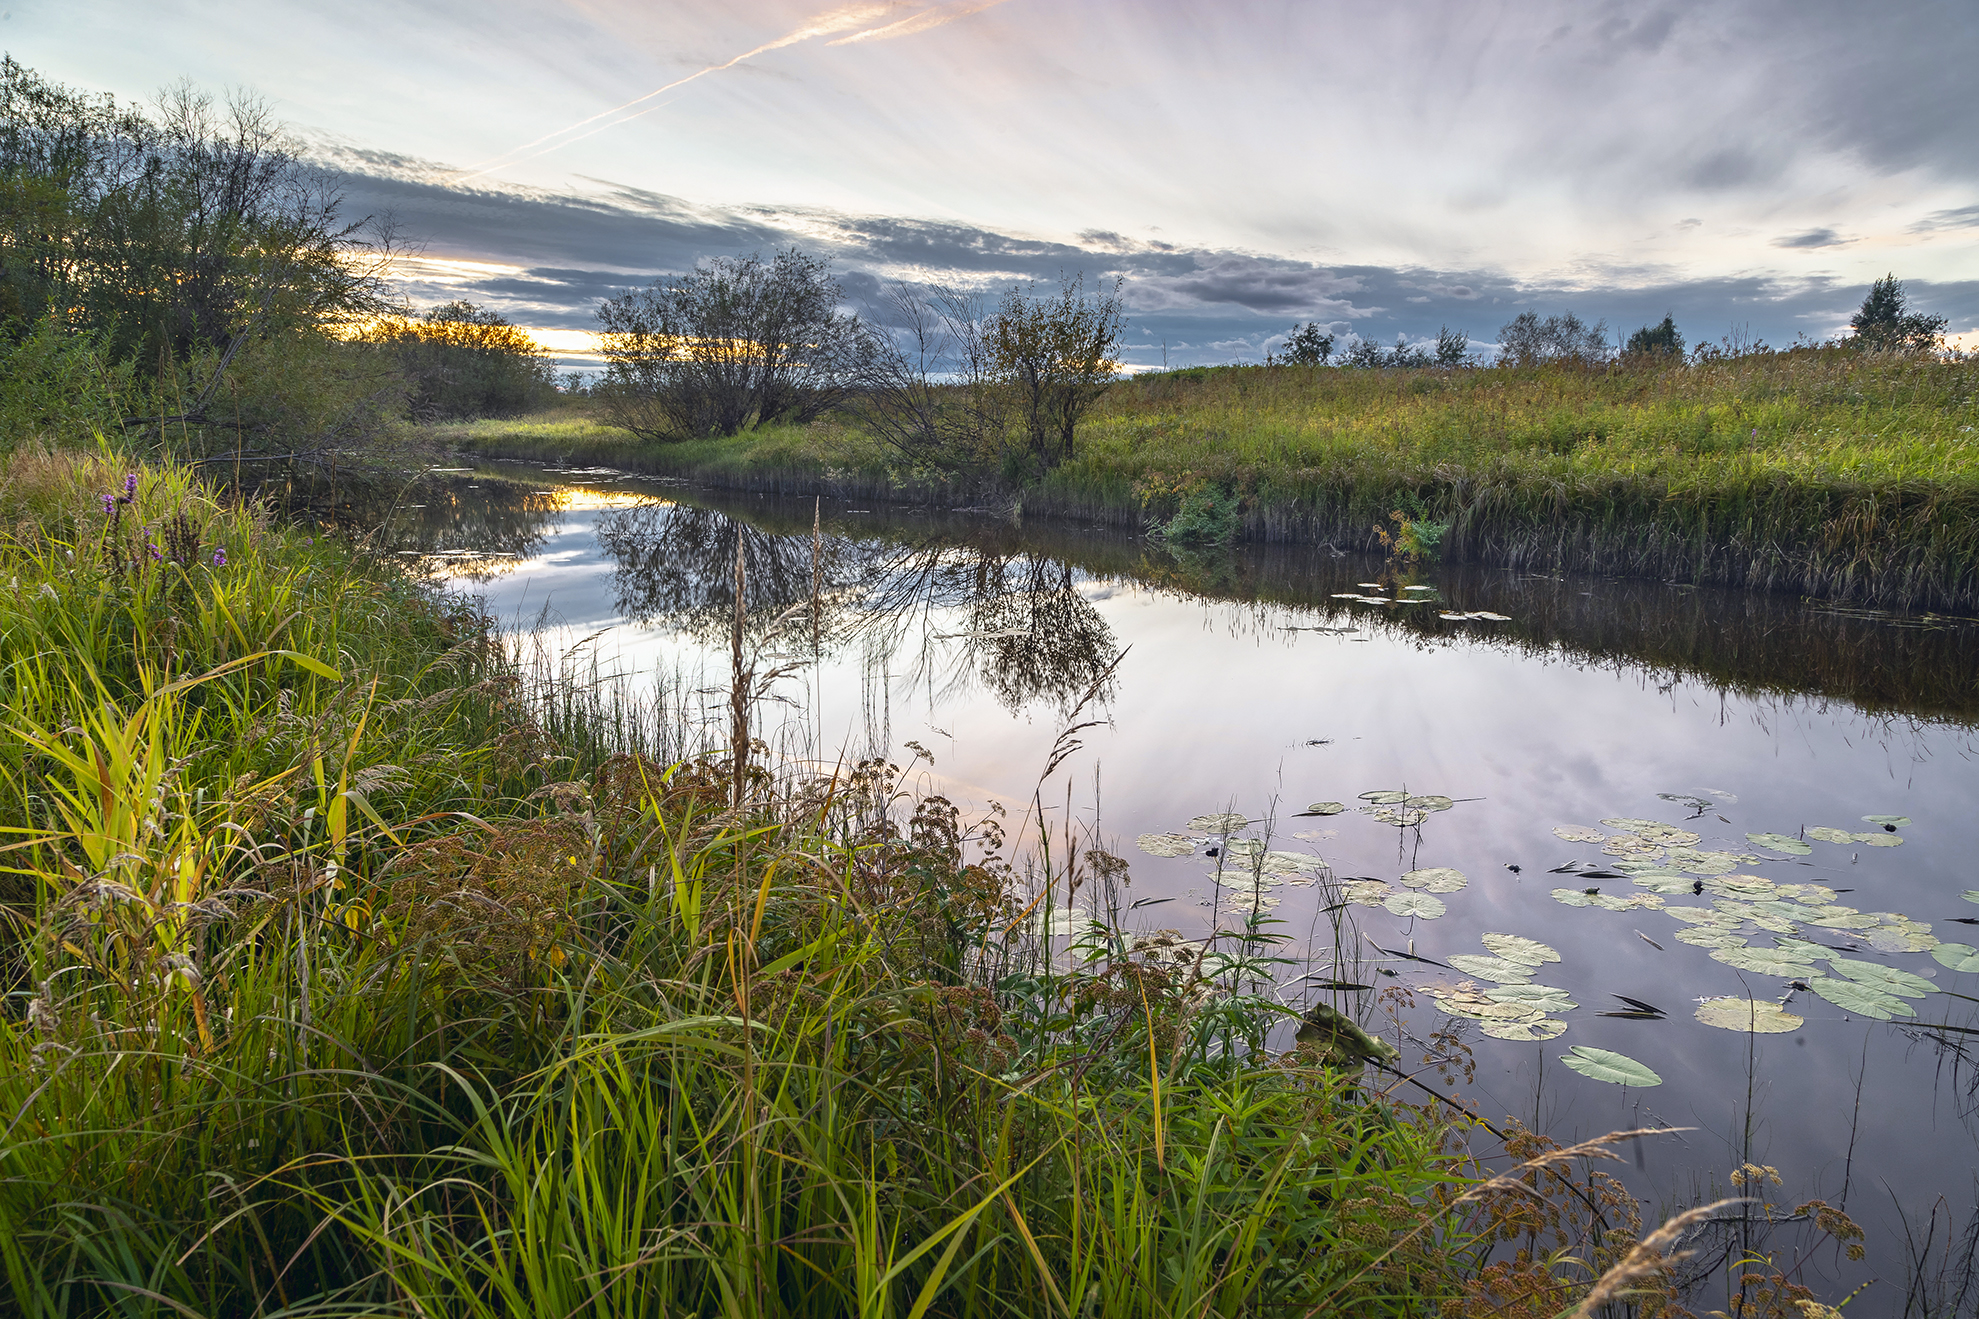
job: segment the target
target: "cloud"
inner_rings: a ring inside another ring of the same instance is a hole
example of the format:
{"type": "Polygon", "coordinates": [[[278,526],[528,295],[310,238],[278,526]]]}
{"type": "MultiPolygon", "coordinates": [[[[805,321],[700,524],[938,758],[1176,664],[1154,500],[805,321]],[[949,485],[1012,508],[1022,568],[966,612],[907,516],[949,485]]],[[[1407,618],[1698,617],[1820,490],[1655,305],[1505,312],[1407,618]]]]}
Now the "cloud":
{"type": "Polygon", "coordinates": [[[1843,238],[1832,229],[1823,227],[1809,230],[1797,234],[1778,237],[1771,240],[1771,245],[1779,248],[1794,249],[1821,248],[1845,245],[1853,240],[1843,238]]]}
{"type": "Polygon", "coordinates": [[[1942,210],[1931,213],[1910,227],[1910,232],[1917,233],[1979,227],[1979,204],[1952,209],[1942,210]]]}

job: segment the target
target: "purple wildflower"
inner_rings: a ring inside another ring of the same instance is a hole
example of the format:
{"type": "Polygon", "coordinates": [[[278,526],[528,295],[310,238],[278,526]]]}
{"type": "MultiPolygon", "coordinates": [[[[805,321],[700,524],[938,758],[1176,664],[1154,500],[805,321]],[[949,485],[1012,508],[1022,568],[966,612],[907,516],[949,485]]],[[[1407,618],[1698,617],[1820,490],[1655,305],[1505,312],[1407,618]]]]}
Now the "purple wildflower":
{"type": "Polygon", "coordinates": [[[148,543],[146,547],[149,552],[151,558],[155,561],[162,561],[163,556],[158,546],[154,544],[148,543]]]}
{"type": "Polygon", "coordinates": [[[124,484],[124,496],[126,501],[134,499],[138,486],[139,478],[136,472],[128,473],[124,484]]]}
{"type": "Polygon", "coordinates": [[[108,494],[102,496],[104,512],[107,516],[113,512],[117,502],[115,496],[108,494]]]}
{"type": "Polygon", "coordinates": [[[306,547],[313,545],[313,538],[309,537],[304,537],[301,544],[306,547]]]}
{"type": "Polygon", "coordinates": [[[213,556],[213,565],[217,567],[226,565],[226,554],[224,549],[216,549],[213,556]]]}

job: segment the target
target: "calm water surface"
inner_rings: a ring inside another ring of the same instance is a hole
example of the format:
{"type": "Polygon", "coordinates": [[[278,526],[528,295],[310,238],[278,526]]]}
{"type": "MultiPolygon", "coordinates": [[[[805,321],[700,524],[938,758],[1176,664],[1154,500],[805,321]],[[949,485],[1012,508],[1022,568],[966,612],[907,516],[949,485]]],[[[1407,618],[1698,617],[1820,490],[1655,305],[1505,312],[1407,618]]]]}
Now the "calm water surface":
{"type": "Polygon", "coordinates": [[[1870,1233],[1861,1265],[1822,1252],[1804,1273],[1826,1298],[1874,1277],[1850,1313],[1968,1313],[1979,1292],[1965,1291],[1979,1151],[1969,1050],[1979,1043],[1979,979],[1932,955],[1933,941],[1979,944],[1979,891],[1978,626],[1961,620],[1888,617],[1781,597],[1441,567],[1398,579],[1370,560],[1278,546],[1187,556],[1115,532],[822,503],[819,566],[825,606],[812,634],[813,502],[710,494],[596,473],[560,476],[529,470],[536,491],[477,476],[405,515],[409,546],[451,554],[451,583],[581,662],[692,693],[726,686],[737,534],[744,545],[751,650],[761,668],[797,664],[759,715],[779,755],[885,757],[910,768],[909,785],[979,812],[999,802],[1016,822],[1040,801],[1053,828],[1071,822],[1132,863],[1133,921],[1198,936],[1256,906],[1303,956],[1328,957],[1334,941],[1314,863],[1284,863],[1262,890],[1219,885],[1208,829],[1191,856],[1150,856],[1136,840],[1231,811],[1270,849],[1324,858],[1335,881],[1362,878],[1364,903],[1404,894],[1403,874],[1443,866],[1464,877],[1433,920],[1351,905],[1362,960],[1341,973],[1414,994],[1399,1012],[1405,1067],[1417,1067],[1430,1033],[1460,1021],[1476,1072],[1453,1092],[1493,1122],[1511,1115],[1566,1142],[1616,1128],[1669,1124],[1696,1130],[1638,1144],[1625,1171],[1649,1218],[1729,1191],[1727,1174],[1746,1160],[1779,1168],[1778,1206],[1820,1197],[1844,1206],[1870,1233]],[[1622,858],[1554,831],[1645,832],[1606,820],[1653,822],[1698,834],[1691,852],[1734,854],[1736,875],[1821,888],[1727,931],[1753,949],[1796,938],[1809,976],[1909,972],[1907,1015],[1876,1021],[1802,990],[1786,1000],[1798,1028],[1760,1036],[1699,1023],[1699,999],[1736,995],[1779,1003],[1790,979],[1715,961],[1668,909],[1708,909],[1725,894],[1715,861],[1664,851],[1662,893],[1608,868],[1622,858]],[[1564,1034],[1542,1042],[1505,1041],[1438,1010],[1426,991],[1491,980],[1375,951],[1484,956],[1483,932],[1522,934],[1559,952],[1533,979],[1568,991],[1564,1034]],[[1560,1061],[1573,1045],[1620,1052],[1654,1070],[1662,1085],[1626,1088],[1581,1076],[1560,1061]],[[1362,795],[1386,790],[1454,799],[1412,827],[1376,819],[1362,795]],[[1039,777],[1072,708],[1090,692],[1080,749],[1039,789],[1039,777]],[[1754,845],[1747,834],[1800,835],[1816,826],[1865,836],[1799,853],[1754,845]],[[1586,891],[1639,904],[1618,910],[1561,903],[1586,891]],[[1621,995],[1661,1010],[1658,1018],[1596,1016],[1628,1008],[1621,995]],[[1373,604],[1338,596],[1427,597],[1429,604],[1373,604]],[[1894,836],[1864,818],[1909,817],[1894,836]],[[1316,802],[1344,803],[1337,815],[1301,815],[1316,802]],[[1479,610],[1503,620],[1440,618],[1479,610]]]}

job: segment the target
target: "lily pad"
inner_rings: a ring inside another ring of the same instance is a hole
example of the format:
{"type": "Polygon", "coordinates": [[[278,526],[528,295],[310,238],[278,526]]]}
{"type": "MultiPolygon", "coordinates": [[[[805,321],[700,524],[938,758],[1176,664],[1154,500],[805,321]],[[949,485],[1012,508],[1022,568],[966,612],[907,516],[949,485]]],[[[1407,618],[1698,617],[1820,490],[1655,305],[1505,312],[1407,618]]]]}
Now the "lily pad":
{"type": "Polygon", "coordinates": [[[1678,873],[1663,871],[1635,872],[1631,877],[1634,884],[1650,892],[1667,895],[1692,893],[1695,881],[1678,873]]]}
{"type": "Polygon", "coordinates": [[[1521,1042],[1531,1042],[1548,1040],[1556,1037],[1566,1030],[1566,1023],[1551,1019],[1542,1018],[1528,1021],[1490,1021],[1480,1028],[1483,1034],[1498,1039],[1521,1042]]]}
{"type": "Polygon", "coordinates": [[[1840,845],[1844,845],[1854,840],[1855,836],[1849,830],[1822,826],[1817,826],[1806,829],[1807,835],[1820,841],[1840,845]]]}
{"type": "Polygon", "coordinates": [[[1907,998],[1922,998],[1930,994],[1940,992],[1937,986],[1923,977],[1875,963],[1840,957],[1830,957],[1828,962],[1832,970],[1839,975],[1889,994],[1907,998]]]}
{"type": "Polygon", "coordinates": [[[1866,846],[1886,848],[1900,846],[1904,841],[1902,835],[1884,832],[1865,833],[1851,835],[1856,842],[1866,846]]]}
{"type": "Polygon", "coordinates": [[[1343,803],[1335,801],[1314,802],[1306,807],[1306,812],[1313,815],[1328,816],[1343,813],[1347,808],[1343,803]]]}
{"type": "Polygon", "coordinates": [[[1860,818],[1865,822],[1879,825],[1892,826],[1901,828],[1912,824],[1912,820],[1908,816],[1894,815],[1866,815],[1860,818]]]}
{"type": "Polygon", "coordinates": [[[1940,945],[1939,941],[1927,932],[1903,928],[1878,928],[1868,932],[1867,942],[1874,951],[1889,954],[1912,953],[1933,951],[1940,945]]]}
{"type": "Polygon", "coordinates": [[[1691,924],[1722,928],[1732,928],[1741,923],[1735,915],[1717,909],[1681,905],[1663,907],[1664,912],[1674,919],[1691,924]]]}
{"type": "Polygon", "coordinates": [[[1661,1077],[1641,1062],[1620,1053],[1586,1046],[1575,1046],[1560,1059],[1569,1068],[1591,1079],[1624,1086],[1648,1087],[1662,1084],[1661,1077]]]}
{"type": "Polygon", "coordinates": [[[1733,874],[1707,878],[1704,887],[1707,892],[1715,895],[1749,901],[1764,900],[1782,892],[1781,888],[1769,880],[1754,876],[1733,874]]]}
{"type": "Polygon", "coordinates": [[[1187,835],[1175,833],[1161,834],[1150,833],[1142,835],[1136,841],[1141,850],[1151,855],[1161,857],[1177,857],[1192,854],[1199,844],[1197,839],[1187,835]]]}
{"type": "Polygon", "coordinates": [[[1467,878],[1459,871],[1444,866],[1410,871],[1400,876],[1397,882],[1406,888],[1441,894],[1462,891],[1467,885],[1467,878]]]}
{"type": "Polygon", "coordinates": [[[1537,966],[1545,963],[1560,962],[1562,957],[1556,950],[1547,945],[1523,936],[1491,932],[1481,934],[1481,942],[1493,953],[1507,960],[1537,966]]]}
{"type": "Polygon", "coordinates": [[[1674,936],[1677,940],[1691,945],[1715,949],[1742,949],[1749,943],[1745,937],[1719,927],[1709,926],[1698,926],[1680,931],[1674,936]]]}
{"type": "Polygon", "coordinates": [[[1573,907],[1585,907],[1593,905],[1593,900],[1596,895],[1584,893],[1581,889],[1557,888],[1551,891],[1551,896],[1560,903],[1573,907]]]}
{"type": "Polygon", "coordinates": [[[1730,1030],[1769,1034],[1790,1032],[1804,1025],[1804,1018],[1785,1011],[1779,1004],[1769,1001],[1730,996],[1705,999],[1696,1010],[1694,1017],[1703,1024],[1730,1030]]]}
{"type": "Polygon", "coordinates": [[[1552,831],[1555,836],[1565,841],[1574,842],[1599,843],[1605,841],[1606,835],[1602,830],[1580,826],[1555,826],[1552,831]]]}
{"type": "Polygon", "coordinates": [[[1948,968],[1958,972],[1979,972],[1979,949],[1959,943],[1940,943],[1930,951],[1934,959],[1948,968]]]}
{"type": "Polygon", "coordinates": [[[1204,833],[1225,834],[1243,828],[1249,822],[1246,816],[1234,813],[1198,815],[1187,822],[1186,828],[1204,833]]]}
{"type": "Polygon", "coordinates": [[[1428,813],[1420,810],[1387,806],[1373,806],[1362,809],[1368,814],[1384,823],[1403,827],[1421,825],[1428,817],[1428,813]]]}
{"type": "Polygon", "coordinates": [[[1361,793],[1357,799],[1377,804],[1390,805],[1405,802],[1410,794],[1405,792],[1393,790],[1375,790],[1361,793]]]}
{"type": "Polygon", "coordinates": [[[1494,1001],[1524,1005],[1534,1010],[1548,1013],[1569,1011],[1578,1006],[1570,997],[1567,991],[1558,987],[1519,982],[1507,982],[1484,991],[1484,997],[1494,1001]]]}
{"type": "Polygon", "coordinates": [[[1707,878],[1734,872],[1742,862],[1740,856],[1732,853],[1713,851],[1700,851],[1688,848],[1672,848],[1669,855],[1669,865],[1692,875],[1707,878]]]}
{"type": "Polygon", "coordinates": [[[1845,1011],[1880,1020],[1889,1020],[1896,1016],[1915,1016],[1914,1010],[1899,997],[1881,992],[1872,987],[1852,980],[1821,977],[1810,981],[1811,991],[1845,1011]]]}
{"type": "Polygon", "coordinates": [[[1700,811],[1711,807],[1716,804],[1710,799],[1688,794],[1674,793],[1657,793],[1657,798],[1700,811]]]}
{"type": "Polygon", "coordinates": [[[1379,881],[1349,881],[1342,886],[1342,898],[1349,903],[1371,907],[1382,907],[1393,892],[1386,884],[1379,881]]]}
{"type": "Polygon", "coordinates": [[[1450,966],[1469,975],[1499,983],[1522,982],[1530,980],[1537,968],[1532,964],[1496,957],[1473,954],[1461,954],[1449,958],[1450,966]]]}
{"type": "Polygon", "coordinates": [[[1603,818],[1600,823],[1611,828],[1634,832],[1644,829],[1655,829],[1661,827],[1661,821],[1624,817],[1603,818]]]}
{"type": "Polygon", "coordinates": [[[1441,795],[1409,796],[1403,804],[1410,808],[1431,812],[1438,812],[1451,809],[1455,803],[1451,798],[1441,795]]]}
{"type": "Polygon", "coordinates": [[[1778,948],[1748,947],[1739,948],[1722,948],[1714,950],[1710,955],[1713,959],[1735,968],[1755,973],[1792,979],[1805,977],[1813,972],[1812,963],[1793,956],[1778,948]]]}
{"type": "Polygon", "coordinates": [[[1777,833],[1747,833],[1746,838],[1754,845],[1771,851],[1793,855],[1811,855],[1812,847],[1800,839],[1777,833]]]}
{"type": "Polygon", "coordinates": [[[1408,892],[1392,894],[1382,904],[1390,913],[1400,917],[1419,917],[1423,919],[1435,919],[1447,913],[1447,906],[1438,898],[1425,893],[1408,892]]]}
{"type": "Polygon", "coordinates": [[[1962,893],[1963,900],[1972,903],[1979,903],[1979,889],[1967,890],[1962,893]]]}

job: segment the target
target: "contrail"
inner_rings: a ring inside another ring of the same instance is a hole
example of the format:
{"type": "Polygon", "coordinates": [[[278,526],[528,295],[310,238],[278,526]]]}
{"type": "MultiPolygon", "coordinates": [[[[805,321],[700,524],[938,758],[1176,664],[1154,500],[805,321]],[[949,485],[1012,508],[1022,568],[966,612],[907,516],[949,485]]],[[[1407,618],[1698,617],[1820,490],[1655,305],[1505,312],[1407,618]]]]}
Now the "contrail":
{"type": "Polygon", "coordinates": [[[857,41],[901,37],[924,31],[1005,2],[1001,0],[968,0],[926,8],[903,19],[871,27],[863,27],[902,8],[901,0],[869,0],[828,10],[781,37],[748,50],[723,63],[711,65],[619,105],[597,113],[521,145],[469,169],[451,182],[462,185],[496,170],[551,152],[672,103],[663,102],[617,119],[610,118],[703,77],[726,70],[759,55],[808,40],[852,29],[862,29],[826,44],[835,46],[857,41]],[[611,120],[575,137],[566,136],[606,118],[611,120]]]}

